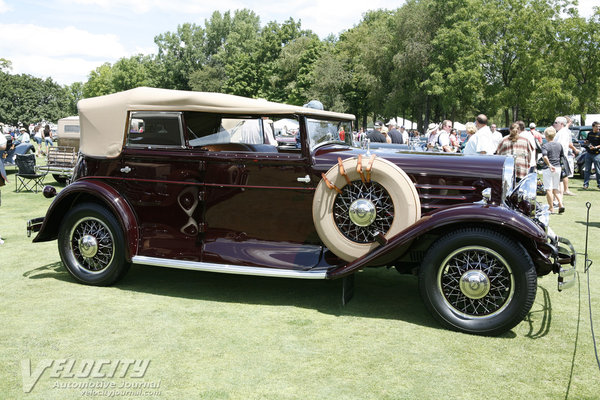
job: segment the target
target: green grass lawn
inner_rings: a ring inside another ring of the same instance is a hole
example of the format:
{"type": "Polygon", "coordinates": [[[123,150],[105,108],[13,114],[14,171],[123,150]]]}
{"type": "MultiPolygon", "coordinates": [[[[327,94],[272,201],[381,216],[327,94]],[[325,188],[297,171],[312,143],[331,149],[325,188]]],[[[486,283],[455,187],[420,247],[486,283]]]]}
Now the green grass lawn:
{"type": "MultiPolygon", "coordinates": [[[[58,399],[81,398],[83,389],[55,387],[60,385],[105,382],[116,384],[143,382],[161,385],[143,396],[136,391],[120,398],[157,397],[175,399],[576,399],[600,399],[600,372],[596,365],[589,320],[586,275],[580,274],[579,284],[564,293],[557,292],[555,274],[540,279],[536,301],[527,319],[502,337],[480,337],[452,332],[441,328],[427,312],[419,296],[416,278],[385,269],[370,269],[357,274],[355,297],[345,308],[341,304],[341,281],[310,281],[226,275],[136,266],[115,287],[88,287],[75,282],[60,263],[56,242],[33,244],[25,233],[26,220],[44,215],[51,201],[39,193],[14,193],[14,175],[10,174],[11,183],[1,189],[0,234],[6,241],[0,248],[0,399],[58,399]],[[29,394],[23,391],[21,360],[30,360],[32,371],[44,360],[73,359],[81,366],[85,360],[151,360],[143,378],[79,378],[53,377],[51,369],[45,371],[29,394]]],[[[600,190],[581,191],[582,180],[572,180],[572,189],[578,196],[566,198],[566,213],[551,217],[551,226],[557,233],[570,239],[581,254],[584,250],[586,201],[591,202],[590,257],[599,261],[600,190]]],[[[592,304],[597,338],[600,342],[600,261],[591,267],[592,304]]],[[[582,255],[577,267],[583,271],[582,255]]]]}

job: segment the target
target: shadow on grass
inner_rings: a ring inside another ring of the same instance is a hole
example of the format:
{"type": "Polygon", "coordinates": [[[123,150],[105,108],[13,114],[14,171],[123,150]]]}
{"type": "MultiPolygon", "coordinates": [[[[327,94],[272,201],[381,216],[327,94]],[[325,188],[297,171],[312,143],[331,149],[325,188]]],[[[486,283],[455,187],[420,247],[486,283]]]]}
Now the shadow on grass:
{"type": "Polygon", "coordinates": [[[64,281],[69,281],[74,282],[74,280],[63,266],[62,262],[57,262],[45,265],[29,271],[25,272],[22,276],[32,279],[39,279],[52,278],[64,281]]]}
{"type": "Polygon", "coordinates": [[[529,327],[529,331],[525,336],[531,339],[538,339],[544,337],[549,333],[552,319],[552,307],[549,292],[546,288],[538,285],[538,290],[542,295],[542,302],[541,307],[535,307],[539,304],[535,303],[531,310],[527,315],[524,321],[528,323],[529,327]],[[539,322],[534,321],[533,315],[541,313],[541,321],[539,322]]]}
{"type": "MultiPolygon", "coordinates": [[[[600,222],[589,222],[589,226],[592,228],[600,228],[600,222]]],[[[575,223],[581,224],[585,226],[588,223],[585,221],[575,221],[575,223]]]]}
{"type": "MultiPolygon", "coordinates": [[[[381,268],[377,269],[369,269],[356,275],[354,298],[346,305],[342,306],[342,280],[306,280],[211,273],[146,266],[133,265],[128,273],[114,287],[124,290],[163,296],[233,303],[255,304],[274,306],[294,306],[312,309],[328,314],[339,316],[353,316],[373,318],[395,319],[426,327],[442,329],[430,315],[421,300],[418,289],[416,276],[401,275],[396,272],[381,268]]],[[[79,284],[66,270],[60,261],[25,272],[22,276],[32,279],[54,279],[79,284]]]]}
{"type": "MultiPolygon", "coordinates": [[[[308,280],[211,273],[137,265],[133,265],[127,275],[114,286],[122,290],[172,297],[233,303],[251,304],[275,306],[293,306],[317,310],[329,315],[400,320],[413,324],[436,329],[443,329],[428,312],[419,295],[417,277],[410,275],[402,275],[384,268],[369,268],[356,274],[354,297],[348,304],[342,306],[342,280],[308,280]]],[[[543,303],[540,310],[533,308],[525,319],[530,328],[527,337],[535,339],[545,336],[549,331],[551,323],[551,308],[549,292],[540,286],[543,296],[543,303]],[[532,316],[537,313],[543,313],[542,321],[536,322],[532,316]]],[[[27,272],[23,276],[33,279],[51,278],[79,285],[64,268],[62,262],[55,262],[27,272]]],[[[508,339],[518,337],[512,330],[497,337],[508,339]]]]}
{"type": "Polygon", "coordinates": [[[167,296],[225,302],[268,305],[294,306],[319,310],[323,313],[340,316],[356,316],[373,318],[396,319],[419,325],[438,328],[439,326],[427,311],[419,296],[416,276],[403,275],[384,269],[368,269],[356,275],[354,297],[347,305],[342,306],[342,280],[306,280],[223,274],[134,265],[128,274],[117,286],[122,289],[167,296]]]}

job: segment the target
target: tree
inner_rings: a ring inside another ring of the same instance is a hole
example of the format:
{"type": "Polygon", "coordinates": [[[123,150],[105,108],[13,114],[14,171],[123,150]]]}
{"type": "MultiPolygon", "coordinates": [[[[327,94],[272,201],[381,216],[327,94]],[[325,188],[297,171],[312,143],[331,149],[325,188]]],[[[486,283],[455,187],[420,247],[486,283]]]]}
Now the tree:
{"type": "Polygon", "coordinates": [[[9,60],[2,58],[0,58],[0,72],[9,72],[12,68],[12,62],[9,60]]]}
{"type": "Polygon", "coordinates": [[[104,95],[116,92],[114,85],[112,74],[113,72],[112,67],[110,63],[104,63],[89,74],[88,80],[83,87],[83,94],[85,98],[104,95]]]}
{"type": "Polygon", "coordinates": [[[477,103],[482,97],[484,78],[482,69],[483,51],[476,24],[472,24],[472,16],[477,10],[475,2],[467,0],[432,2],[433,18],[438,21],[437,28],[431,41],[431,50],[433,54],[427,69],[427,77],[422,84],[428,94],[435,102],[437,120],[463,118],[473,114],[477,103]]]}
{"type": "Polygon", "coordinates": [[[285,102],[298,105],[306,104],[308,97],[307,91],[313,83],[311,73],[313,66],[320,54],[323,45],[316,36],[311,35],[309,36],[302,36],[293,40],[284,46],[278,58],[275,62],[273,68],[273,72],[270,78],[270,88],[271,100],[285,102]]]}
{"type": "Polygon", "coordinates": [[[4,72],[0,72],[0,121],[11,124],[16,125],[20,122],[27,124],[44,120],[55,121],[67,115],[68,105],[66,90],[49,78],[44,80],[26,74],[12,75],[4,72]]]}
{"type": "Polygon", "coordinates": [[[157,75],[157,68],[152,56],[146,56],[140,54],[127,58],[121,58],[112,66],[112,75],[113,87],[115,91],[122,91],[142,86],[154,86],[157,75]]]}
{"type": "Polygon", "coordinates": [[[200,68],[207,59],[204,52],[205,44],[205,38],[203,28],[195,24],[187,23],[178,26],[176,33],[168,32],[156,36],[154,40],[158,47],[157,64],[157,85],[164,88],[186,90],[190,90],[189,79],[192,73],[200,68]]]}
{"type": "Polygon", "coordinates": [[[77,102],[83,98],[83,86],[84,86],[82,82],[75,82],[70,85],[64,87],[67,97],[67,104],[66,115],[78,115],[77,102]]]}
{"type": "Polygon", "coordinates": [[[561,21],[558,25],[558,46],[557,53],[561,66],[558,75],[570,86],[563,88],[572,94],[577,100],[576,104],[578,108],[571,108],[575,111],[579,111],[581,114],[594,113],[600,110],[599,94],[600,90],[600,8],[595,15],[586,20],[575,15],[561,21]]]}

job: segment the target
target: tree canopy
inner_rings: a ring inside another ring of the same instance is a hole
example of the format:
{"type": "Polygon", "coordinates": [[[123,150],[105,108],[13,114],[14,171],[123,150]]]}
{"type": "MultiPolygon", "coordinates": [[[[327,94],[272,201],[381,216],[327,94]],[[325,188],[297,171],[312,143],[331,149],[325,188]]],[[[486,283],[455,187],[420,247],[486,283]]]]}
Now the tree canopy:
{"type": "Polygon", "coordinates": [[[408,0],[396,10],[374,10],[364,14],[360,23],[337,36],[321,39],[291,17],[282,23],[271,21],[263,25],[258,15],[247,9],[214,13],[202,23],[187,22],[178,26],[176,32],[166,32],[155,36],[156,54],[131,56],[99,66],[89,74],[87,82],[64,87],[26,75],[10,75],[11,60],[0,59],[0,121],[31,120],[40,117],[50,119],[74,113],[76,101],[81,98],[107,94],[140,86],[149,86],[185,90],[214,91],[301,105],[318,98],[327,109],[355,114],[362,126],[372,119],[386,119],[398,116],[416,121],[422,127],[431,121],[472,119],[476,114],[483,113],[501,126],[518,119],[547,124],[557,115],[600,113],[600,10],[587,20],[578,16],[573,0],[408,0]]]}

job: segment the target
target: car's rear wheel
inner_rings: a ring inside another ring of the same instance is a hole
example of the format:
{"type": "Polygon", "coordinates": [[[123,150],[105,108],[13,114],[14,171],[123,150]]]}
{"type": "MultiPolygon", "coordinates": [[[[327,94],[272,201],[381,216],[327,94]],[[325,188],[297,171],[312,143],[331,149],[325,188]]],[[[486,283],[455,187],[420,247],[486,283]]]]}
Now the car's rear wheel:
{"type": "Polygon", "coordinates": [[[503,235],[486,229],[473,228],[457,230],[440,238],[431,246],[422,263],[419,273],[419,287],[424,302],[435,318],[446,327],[467,333],[487,335],[497,335],[509,330],[521,322],[533,305],[537,288],[537,279],[534,265],[529,255],[521,244],[503,235]]]}
{"type": "Polygon", "coordinates": [[[377,239],[381,237],[388,239],[417,221],[421,215],[421,207],[419,197],[414,185],[406,173],[394,164],[381,158],[366,159],[349,158],[331,168],[317,186],[313,202],[313,220],[320,238],[329,249],[339,257],[347,261],[351,261],[369,252],[379,245],[377,239]],[[356,171],[359,163],[361,172],[356,171]]]}
{"type": "Polygon", "coordinates": [[[71,275],[79,281],[91,285],[104,286],[112,284],[126,273],[130,264],[125,261],[125,241],[123,232],[115,216],[102,206],[92,203],[83,203],[70,210],[60,228],[58,239],[59,252],[63,263],[71,275]]]}

